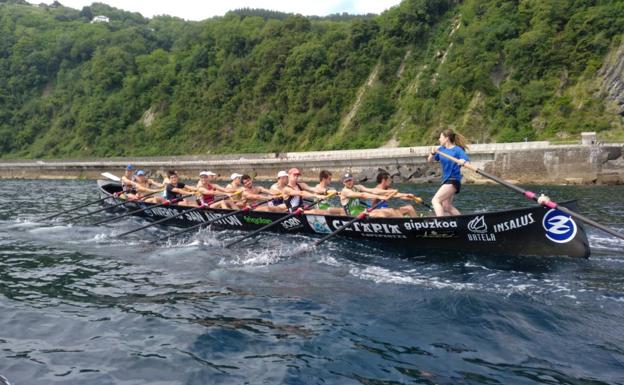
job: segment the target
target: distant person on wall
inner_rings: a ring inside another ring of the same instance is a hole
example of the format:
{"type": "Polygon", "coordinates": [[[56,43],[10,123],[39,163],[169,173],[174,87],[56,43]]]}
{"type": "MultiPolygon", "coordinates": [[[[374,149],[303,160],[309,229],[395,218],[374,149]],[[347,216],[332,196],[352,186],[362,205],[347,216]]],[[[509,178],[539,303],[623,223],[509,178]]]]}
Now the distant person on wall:
{"type": "Polygon", "coordinates": [[[462,176],[460,166],[451,160],[440,156],[437,152],[442,152],[460,160],[462,166],[470,160],[465,151],[468,149],[465,138],[460,134],[455,132],[451,129],[447,129],[442,131],[439,137],[440,147],[433,147],[427,159],[429,163],[436,161],[441,162],[442,172],[442,179],[440,187],[432,199],[432,203],[436,216],[455,215],[460,215],[460,213],[453,205],[454,196],[460,192],[462,176]]]}

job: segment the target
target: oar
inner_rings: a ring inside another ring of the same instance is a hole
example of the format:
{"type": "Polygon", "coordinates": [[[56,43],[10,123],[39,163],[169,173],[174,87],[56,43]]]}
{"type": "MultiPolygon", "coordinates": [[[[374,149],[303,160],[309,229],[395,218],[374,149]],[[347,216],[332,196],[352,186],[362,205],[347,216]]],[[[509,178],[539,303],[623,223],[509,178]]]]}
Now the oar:
{"type": "MultiPolygon", "coordinates": [[[[138,213],[151,209],[172,204],[174,204],[184,199],[193,195],[194,194],[190,194],[186,195],[183,195],[182,197],[164,201],[164,202],[154,205],[135,210],[118,217],[112,218],[115,219],[119,219],[127,216],[130,215],[138,213]]],[[[127,201],[124,203],[133,202],[137,202],[135,201],[127,201]]],[[[98,224],[101,222],[96,222],[98,223],[90,224],[93,225],[98,224]]]]}
{"type": "MultiPolygon", "coordinates": [[[[166,217],[156,221],[150,223],[146,225],[117,235],[117,237],[123,237],[127,235],[161,223],[165,222],[180,216],[188,213],[193,212],[209,207],[209,205],[202,205],[185,210],[172,216],[166,217]]],[[[176,200],[172,200],[171,203],[174,203],[181,200],[185,197],[191,196],[194,194],[191,194],[176,200]]],[[[227,196],[220,199],[214,201],[210,204],[229,198],[227,196]]],[[[144,210],[153,208],[158,206],[152,206],[144,210]]]]}
{"type": "Polygon", "coordinates": [[[332,192],[326,196],[322,198],[318,199],[310,204],[305,206],[302,208],[300,207],[291,213],[276,220],[248,234],[225,245],[225,248],[228,248],[244,240],[252,237],[259,233],[284,221],[292,217],[302,214],[305,210],[309,210],[311,208],[315,205],[324,200],[331,198],[336,192],[332,192]]]}
{"type": "MultiPolygon", "coordinates": [[[[71,222],[84,217],[93,215],[94,214],[107,210],[120,206],[124,205],[131,202],[138,202],[134,200],[127,200],[127,199],[122,202],[96,210],[88,212],[84,214],[68,218],[60,222],[64,223],[71,222]]],[[[145,195],[143,198],[145,198],[151,195],[158,193],[159,191],[155,192],[153,192],[145,195]]]]}
{"type": "MultiPolygon", "coordinates": [[[[177,199],[175,202],[173,201],[169,202],[169,201],[164,202],[160,204],[148,207],[142,208],[125,213],[122,215],[110,218],[106,218],[106,219],[89,224],[89,226],[93,226],[101,224],[106,223],[126,217],[152,208],[170,204],[171,203],[177,203],[177,199]]],[[[152,195],[156,193],[151,193],[149,194],[144,196],[143,198],[147,197],[150,195],[152,195]]],[[[134,202],[138,202],[136,201],[127,201],[123,203],[134,202]]],[[[185,197],[187,197],[192,195],[188,195],[185,197]]]]}
{"type": "Polygon", "coordinates": [[[414,199],[414,201],[426,207],[430,210],[434,210],[433,209],[429,204],[425,203],[423,199],[421,197],[415,196],[414,199]]]}
{"type": "Polygon", "coordinates": [[[181,212],[171,216],[166,217],[135,229],[117,235],[117,237],[123,237],[125,236],[153,226],[173,219],[188,213],[204,209],[209,205],[202,205],[188,209],[184,210],[181,212]]]}
{"type": "MultiPolygon", "coordinates": [[[[539,197],[536,193],[526,190],[503,179],[488,173],[476,167],[469,163],[463,164],[463,166],[477,173],[517,192],[524,195],[527,198],[535,201],[542,205],[552,209],[556,209],[587,224],[619,238],[624,240],[624,235],[605,226],[581,214],[575,212],[550,200],[540,202],[539,197]]],[[[459,159],[445,153],[435,150],[439,155],[448,159],[462,166],[462,164],[459,159]]]]}
{"type": "Polygon", "coordinates": [[[345,224],[341,226],[329,234],[320,239],[313,243],[312,247],[316,247],[327,240],[333,237],[354,223],[363,219],[367,217],[371,211],[375,209],[385,201],[389,199],[398,192],[395,191],[384,199],[380,200],[374,205],[370,208],[367,209],[345,224]]]}
{"type": "Polygon", "coordinates": [[[246,207],[240,210],[234,211],[232,212],[211,220],[197,224],[179,231],[173,233],[165,236],[159,240],[166,240],[172,237],[189,232],[199,227],[209,226],[209,225],[222,219],[242,213],[247,212],[256,208],[271,201],[273,199],[269,199],[254,204],[250,206],[246,206],[246,207]]]}
{"type": "Polygon", "coordinates": [[[120,182],[121,180],[121,178],[120,178],[115,175],[108,172],[102,172],[101,175],[116,182],[120,182]]]}
{"type": "Polygon", "coordinates": [[[47,217],[42,218],[37,220],[39,222],[51,219],[56,217],[67,213],[72,212],[90,205],[96,204],[113,197],[117,197],[117,193],[106,197],[80,205],[64,211],[55,214],[47,217]]]}

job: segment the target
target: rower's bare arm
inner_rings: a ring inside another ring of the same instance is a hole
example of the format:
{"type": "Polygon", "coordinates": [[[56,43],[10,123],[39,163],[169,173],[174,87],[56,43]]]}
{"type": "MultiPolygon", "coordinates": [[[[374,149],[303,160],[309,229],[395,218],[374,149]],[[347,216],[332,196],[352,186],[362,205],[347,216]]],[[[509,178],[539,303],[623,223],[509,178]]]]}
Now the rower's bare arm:
{"type": "Polygon", "coordinates": [[[288,186],[285,186],[282,190],[281,192],[286,195],[289,196],[302,196],[302,192],[298,190],[295,190],[288,186]]]}
{"type": "Polygon", "coordinates": [[[188,194],[191,192],[185,188],[184,189],[178,188],[172,188],[171,191],[178,194],[188,194]]]}
{"type": "Polygon", "coordinates": [[[148,179],[148,183],[151,187],[152,185],[154,186],[158,188],[158,189],[162,189],[164,186],[164,185],[155,181],[151,179],[148,179]]]}
{"type": "Polygon", "coordinates": [[[213,196],[217,194],[216,193],[214,190],[209,190],[203,187],[198,187],[198,189],[197,191],[202,194],[205,195],[213,196]]]}
{"type": "Polygon", "coordinates": [[[358,197],[353,194],[357,194],[351,190],[347,188],[343,188],[340,192],[339,194],[342,199],[353,198],[358,197]]]}
{"type": "Polygon", "coordinates": [[[263,195],[247,192],[243,192],[243,198],[247,200],[260,200],[269,199],[271,198],[264,195],[263,195]]]}
{"type": "Polygon", "coordinates": [[[196,193],[200,192],[198,188],[187,185],[183,188],[182,189],[176,188],[173,189],[174,192],[182,194],[196,193]]]}
{"type": "Polygon", "coordinates": [[[260,193],[265,194],[273,195],[273,192],[265,187],[259,186],[257,188],[260,193]]]}
{"type": "Polygon", "coordinates": [[[142,193],[156,193],[160,191],[162,190],[160,190],[147,188],[138,184],[136,184],[135,187],[136,191],[142,193]]]}
{"type": "Polygon", "coordinates": [[[395,189],[387,189],[375,188],[371,188],[373,189],[369,189],[369,191],[365,191],[376,195],[386,196],[387,195],[395,194],[399,191],[395,189]]]}
{"type": "Polygon", "coordinates": [[[373,189],[367,187],[363,185],[359,184],[359,185],[354,186],[360,191],[368,193],[373,193],[373,189]]]}
{"type": "Polygon", "coordinates": [[[430,152],[427,158],[427,161],[428,163],[432,163],[433,162],[435,158],[434,159],[436,152],[437,154],[438,148],[436,147],[432,147],[430,150],[430,152]]]}
{"type": "Polygon", "coordinates": [[[316,189],[314,187],[310,187],[307,183],[301,182],[300,181],[299,185],[302,189],[308,192],[315,193],[317,193],[316,189]]]}
{"type": "Polygon", "coordinates": [[[358,198],[367,199],[373,199],[384,200],[388,199],[388,196],[383,195],[371,194],[373,193],[360,192],[359,194],[358,198]]]}
{"type": "Polygon", "coordinates": [[[270,189],[269,192],[271,195],[276,196],[280,196],[285,194],[282,191],[274,189],[270,189]]]}
{"type": "Polygon", "coordinates": [[[124,176],[122,176],[122,182],[127,185],[134,187],[136,187],[138,184],[130,179],[124,176]]]}

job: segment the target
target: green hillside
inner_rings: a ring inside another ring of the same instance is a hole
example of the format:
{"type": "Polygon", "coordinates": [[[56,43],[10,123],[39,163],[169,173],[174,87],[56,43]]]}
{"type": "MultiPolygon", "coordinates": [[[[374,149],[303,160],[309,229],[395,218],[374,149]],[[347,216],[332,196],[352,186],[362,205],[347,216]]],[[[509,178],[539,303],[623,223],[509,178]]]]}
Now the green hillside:
{"type": "Polygon", "coordinates": [[[308,150],[377,147],[389,142],[400,145],[432,144],[439,129],[450,126],[464,133],[473,142],[495,142],[543,139],[562,140],[577,138],[580,131],[597,131],[603,139],[624,139],[622,107],[613,100],[624,75],[605,76],[623,62],[624,1],[616,0],[407,0],[379,16],[332,15],[324,18],[308,18],[271,11],[245,9],[196,23],[169,17],[146,18],[99,3],[77,10],[60,6],[35,6],[19,1],[0,1],[0,157],[57,157],[124,156],[308,150]],[[111,18],[109,23],[90,23],[97,14],[111,18]]]}

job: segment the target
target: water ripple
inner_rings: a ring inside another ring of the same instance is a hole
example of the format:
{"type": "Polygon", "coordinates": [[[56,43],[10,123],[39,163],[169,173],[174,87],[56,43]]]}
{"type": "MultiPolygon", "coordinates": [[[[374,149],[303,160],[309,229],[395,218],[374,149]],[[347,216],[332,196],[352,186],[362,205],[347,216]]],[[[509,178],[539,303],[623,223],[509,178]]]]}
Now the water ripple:
{"type": "MultiPolygon", "coordinates": [[[[622,326],[624,322],[624,244],[590,228],[588,234],[594,255],[589,260],[551,259],[450,258],[426,255],[408,259],[376,247],[349,241],[331,241],[316,249],[309,249],[310,237],[269,235],[250,240],[231,250],[223,246],[243,233],[210,228],[164,244],[154,241],[168,233],[167,228],[155,228],[119,240],[115,235],[143,224],[137,218],[94,228],[84,221],[69,225],[57,221],[36,223],[40,213],[50,214],[97,197],[91,181],[49,181],[45,193],[36,187],[40,181],[5,181],[5,191],[18,201],[0,200],[0,374],[15,384],[128,384],[133,383],[178,384],[231,383],[464,384],[620,384],[624,361],[622,326]]],[[[578,197],[584,212],[623,231],[624,204],[608,198],[622,195],[621,187],[541,187],[555,199],[578,197]]],[[[497,186],[470,186],[471,194],[460,194],[458,205],[469,208],[491,209],[529,204],[497,186]]],[[[436,186],[409,186],[420,195],[431,196],[436,186]]],[[[74,213],[85,214],[91,207],[74,213]]]]}

